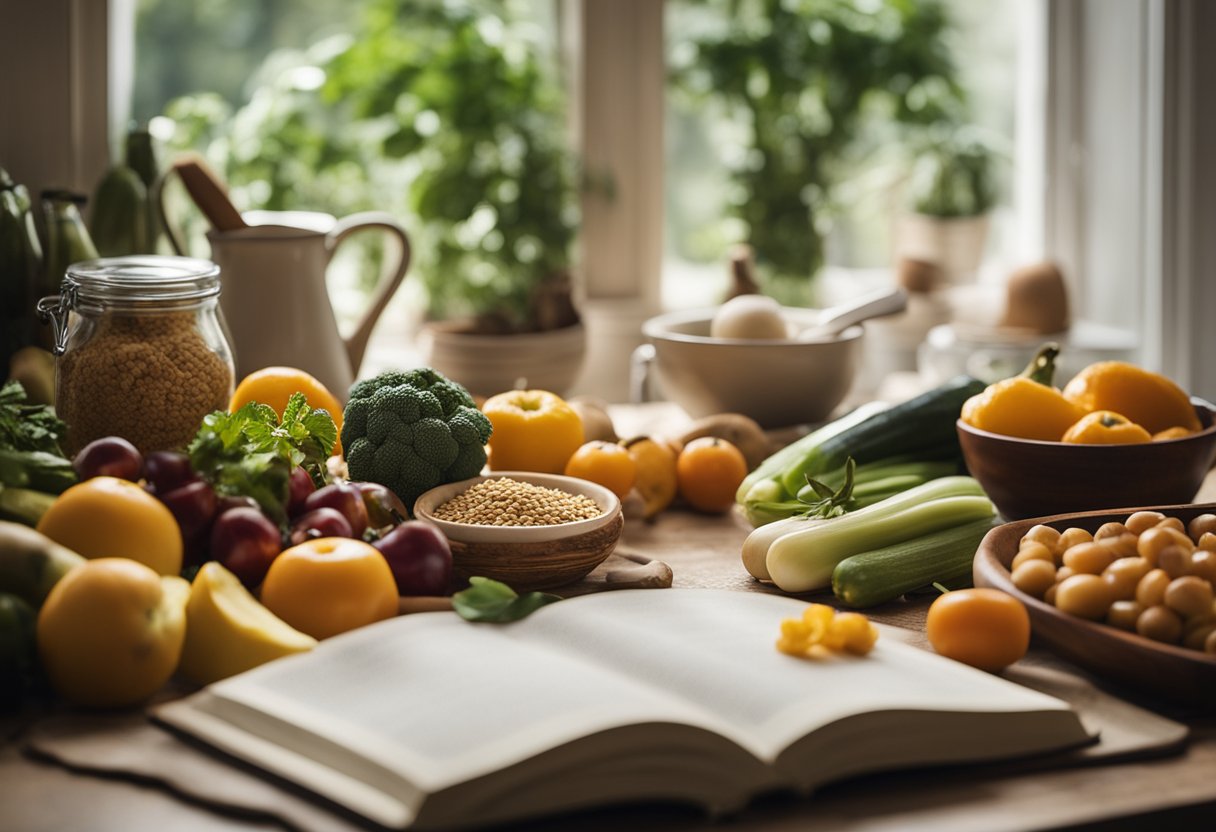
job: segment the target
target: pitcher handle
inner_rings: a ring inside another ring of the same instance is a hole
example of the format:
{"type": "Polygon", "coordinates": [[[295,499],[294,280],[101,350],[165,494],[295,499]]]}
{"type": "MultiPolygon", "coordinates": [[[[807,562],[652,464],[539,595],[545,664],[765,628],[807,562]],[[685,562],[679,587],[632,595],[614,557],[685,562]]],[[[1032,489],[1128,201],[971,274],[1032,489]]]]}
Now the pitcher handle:
{"type": "Polygon", "coordinates": [[[400,251],[396,264],[382,273],[370,304],[356,328],[345,342],[352,373],[357,376],[374,326],[405,277],[411,258],[411,247],[405,230],[392,215],[378,210],[353,214],[340,220],[326,236],[326,248],[329,258],[333,257],[339,245],[353,234],[370,229],[379,229],[400,243],[400,251]]]}
{"type": "Polygon", "coordinates": [[[166,182],[176,168],[171,166],[154,179],[150,196],[150,201],[153,205],[170,245],[176,255],[183,256],[187,254],[182,236],[170,221],[163,197],[166,182]]]}

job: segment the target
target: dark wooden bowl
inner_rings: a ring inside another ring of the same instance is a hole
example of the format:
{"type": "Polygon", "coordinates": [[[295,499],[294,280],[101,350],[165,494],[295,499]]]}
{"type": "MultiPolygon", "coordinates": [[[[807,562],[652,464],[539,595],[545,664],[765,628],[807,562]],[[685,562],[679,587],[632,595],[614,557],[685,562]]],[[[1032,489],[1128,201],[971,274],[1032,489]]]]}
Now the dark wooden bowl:
{"type": "Polygon", "coordinates": [[[1089,445],[1031,440],[990,433],[957,421],[957,431],[966,464],[1004,518],[1015,519],[1044,516],[1053,514],[1146,505],[1186,504],[1196,495],[1216,456],[1216,411],[1210,403],[1193,399],[1203,430],[1182,439],[1123,445],[1089,445]]]}
{"type": "Polygon", "coordinates": [[[580,580],[606,559],[615,549],[623,528],[623,516],[618,508],[608,522],[586,533],[554,541],[522,542],[479,542],[467,543],[456,540],[450,541],[453,561],[453,578],[460,584],[465,584],[471,576],[482,576],[505,583],[517,592],[555,588],[580,580]]]}
{"type": "MultiPolygon", "coordinates": [[[[1065,658],[1100,675],[1161,697],[1210,710],[1216,709],[1216,656],[1195,650],[1154,641],[1107,625],[1072,616],[1045,602],[1021,592],[1013,585],[1009,569],[1023,535],[1036,524],[1042,523],[1061,530],[1075,526],[1094,532],[1106,521],[1123,521],[1134,509],[1075,513],[1010,522],[993,529],[982,541],[973,563],[974,581],[977,586],[996,588],[1018,598],[1027,607],[1035,637],[1065,658]]],[[[1216,513],[1216,504],[1149,506],[1148,508],[1188,522],[1200,513],[1216,513]]]]}

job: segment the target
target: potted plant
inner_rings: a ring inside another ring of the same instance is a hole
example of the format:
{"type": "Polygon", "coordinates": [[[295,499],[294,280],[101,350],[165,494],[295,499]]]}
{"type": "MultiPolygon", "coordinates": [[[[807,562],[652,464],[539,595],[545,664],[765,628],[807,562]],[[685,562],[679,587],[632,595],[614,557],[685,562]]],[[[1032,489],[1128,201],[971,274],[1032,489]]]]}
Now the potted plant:
{"type": "Polygon", "coordinates": [[[864,13],[853,2],[812,2],[708,0],[685,11],[691,47],[674,53],[675,103],[693,113],[707,108],[739,128],[723,133],[721,163],[730,174],[733,192],[727,207],[737,234],[752,247],[761,290],[789,304],[807,305],[814,300],[813,279],[825,262],[825,235],[844,201],[836,188],[849,171],[872,162],[897,132],[963,116],[967,106],[949,44],[950,17],[946,5],[934,0],[913,3],[891,0],[869,3],[864,13]]]}
{"type": "Polygon", "coordinates": [[[910,213],[900,217],[897,235],[897,256],[936,264],[947,282],[959,282],[973,277],[981,262],[988,233],[991,211],[997,199],[995,175],[995,153],[991,145],[976,128],[938,127],[921,147],[913,164],[909,180],[910,213]]]}
{"type": "Polygon", "coordinates": [[[573,157],[566,145],[562,86],[529,27],[510,17],[508,6],[467,2],[436,3],[425,0],[372,0],[349,37],[329,38],[300,53],[272,53],[255,78],[258,83],[249,103],[233,113],[204,95],[172,101],[166,112],[178,125],[177,146],[201,149],[223,173],[242,208],[326,210],[339,216],[366,209],[387,210],[399,217],[412,238],[416,273],[427,291],[422,340],[426,362],[480,394],[510,389],[519,379],[560,392],[578,376],[586,339],[576,307],[570,253],[577,226],[577,195],[573,157]]]}

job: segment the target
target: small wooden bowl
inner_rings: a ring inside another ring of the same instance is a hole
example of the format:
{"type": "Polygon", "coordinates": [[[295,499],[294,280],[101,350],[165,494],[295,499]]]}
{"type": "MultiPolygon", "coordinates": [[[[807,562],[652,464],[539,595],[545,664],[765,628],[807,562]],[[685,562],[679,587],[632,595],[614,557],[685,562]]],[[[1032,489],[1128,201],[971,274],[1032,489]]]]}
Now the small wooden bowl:
{"type": "Polygon", "coordinates": [[[611,491],[595,483],[571,477],[527,472],[497,472],[438,487],[422,494],[414,505],[414,517],[437,526],[447,537],[452,549],[454,578],[462,584],[473,576],[482,576],[505,583],[519,592],[562,586],[582,578],[607,558],[615,548],[623,527],[620,501],[611,491]],[[504,477],[588,497],[596,502],[603,513],[587,520],[544,526],[493,526],[457,523],[436,519],[432,512],[451,498],[484,480],[504,477]]]}
{"type": "Polygon", "coordinates": [[[987,493],[1003,517],[1013,520],[1061,513],[1149,505],[1186,504],[1196,495],[1216,456],[1216,412],[1211,404],[1196,399],[1192,400],[1204,430],[1181,439],[1122,445],[1088,445],[1030,440],[990,433],[957,421],[957,431],[967,468],[987,493]]]}
{"type": "MultiPolygon", "coordinates": [[[[1170,700],[1211,710],[1216,708],[1216,656],[1199,651],[1154,641],[1107,625],[1067,614],[1052,605],[1021,592],[1012,584],[1010,566],[1023,535],[1034,525],[1041,523],[1062,530],[1075,526],[1094,532],[1105,522],[1124,521],[1133,509],[1073,513],[1007,523],[992,530],[982,541],[973,564],[974,581],[977,586],[996,588],[1019,599],[1027,607],[1035,637],[1067,659],[1100,675],[1170,700]]],[[[1197,515],[1216,512],[1216,504],[1147,506],[1187,523],[1197,515]]]]}

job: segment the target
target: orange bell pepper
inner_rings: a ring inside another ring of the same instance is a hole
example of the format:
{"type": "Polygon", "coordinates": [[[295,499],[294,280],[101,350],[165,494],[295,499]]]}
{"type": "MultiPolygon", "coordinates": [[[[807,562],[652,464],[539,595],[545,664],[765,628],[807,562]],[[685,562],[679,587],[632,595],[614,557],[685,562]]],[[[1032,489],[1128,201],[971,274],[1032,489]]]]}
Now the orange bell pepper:
{"type": "Polygon", "coordinates": [[[998,434],[1042,441],[1058,441],[1065,432],[1085,415],[1086,411],[1080,406],[1066,399],[1059,389],[1051,386],[1055,368],[1054,363],[1059,351],[1058,346],[1052,343],[1043,346],[1021,375],[996,382],[964,403],[961,413],[962,422],[976,428],[998,434]]]}
{"type": "Polygon", "coordinates": [[[1151,435],[1176,426],[1193,432],[1203,429],[1187,393],[1169,378],[1125,362],[1105,361],[1089,365],[1070,381],[1063,390],[1064,397],[1089,411],[1114,411],[1146,429],[1151,435]]]}
{"type": "Polygon", "coordinates": [[[1087,444],[1127,444],[1148,442],[1153,439],[1145,428],[1132,422],[1120,414],[1104,410],[1087,414],[1068,429],[1061,440],[1066,443],[1087,444]]]}
{"type": "Polygon", "coordinates": [[[562,398],[551,392],[540,390],[513,390],[493,396],[483,404],[482,409],[494,428],[488,444],[490,469],[497,471],[528,471],[561,474],[570,458],[584,442],[582,419],[562,398]]]}

